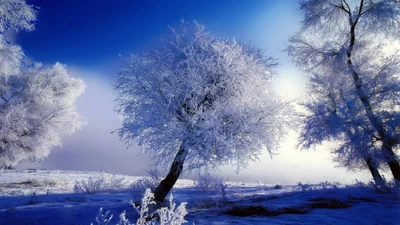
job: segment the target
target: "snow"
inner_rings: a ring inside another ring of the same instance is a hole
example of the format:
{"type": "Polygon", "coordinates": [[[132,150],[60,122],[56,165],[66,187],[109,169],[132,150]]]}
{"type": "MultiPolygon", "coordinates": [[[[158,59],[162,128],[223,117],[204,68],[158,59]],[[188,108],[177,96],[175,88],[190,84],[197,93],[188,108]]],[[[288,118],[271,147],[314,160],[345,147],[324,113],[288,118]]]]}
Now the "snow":
{"type": "MultiPolygon", "coordinates": [[[[227,182],[226,197],[201,193],[193,186],[193,180],[180,179],[172,191],[175,203],[186,202],[189,214],[185,217],[188,223],[217,225],[230,224],[350,224],[400,224],[400,194],[381,194],[372,188],[353,185],[346,185],[331,183],[292,185],[271,185],[256,183],[227,182]],[[236,214],[247,212],[253,213],[258,212],[265,215],[240,216],[228,215],[230,211],[236,214]],[[301,214],[285,214],[287,213],[303,213],[301,214]]],[[[86,180],[90,177],[123,178],[125,183],[129,184],[144,177],[131,176],[102,172],[64,171],[38,170],[12,170],[0,172],[0,225],[31,224],[49,225],[60,224],[86,224],[95,223],[95,218],[100,208],[114,215],[111,225],[116,223],[120,214],[125,210],[127,219],[135,222],[139,215],[129,203],[130,199],[138,203],[140,199],[134,196],[132,191],[127,188],[123,190],[104,192],[94,194],[74,193],[73,188],[76,181],[86,180]]]]}

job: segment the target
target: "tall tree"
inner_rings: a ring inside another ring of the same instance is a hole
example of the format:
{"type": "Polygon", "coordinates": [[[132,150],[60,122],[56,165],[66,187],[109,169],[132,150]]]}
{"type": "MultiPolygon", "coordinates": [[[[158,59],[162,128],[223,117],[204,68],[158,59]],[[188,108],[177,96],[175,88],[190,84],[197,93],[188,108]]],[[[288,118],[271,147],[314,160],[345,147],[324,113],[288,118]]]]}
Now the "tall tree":
{"type": "Polygon", "coordinates": [[[317,145],[324,141],[337,141],[339,147],[333,151],[341,164],[349,168],[364,167],[369,169],[377,183],[383,182],[378,170],[379,166],[386,164],[396,180],[400,180],[400,167],[398,154],[400,142],[400,83],[399,79],[400,69],[400,60],[398,51],[387,52],[387,49],[394,48],[392,44],[400,38],[400,2],[396,0],[301,0],[300,9],[303,13],[302,29],[290,38],[290,43],[287,49],[297,66],[308,73],[309,98],[302,104],[308,112],[303,115],[304,126],[301,133],[300,145],[306,148],[317,145]]]}
{"type": "Polygon", "coordinates": [[[37,12],[35,8],[27,4],[22,0],[0,0],[0,7],[0,167],[8,168],[16,165],[24,159],[40,160],[48,156],[51,148],[61,144],[60,134],[69,134],[81,126],[83,119],[77,112],[74,104],[77,97],[84,91],[84,84],[81,80],[69,77],[65,66],[58,63],[45,69],[39,62],[29,66],[23,62],[24,55],[20,47],[7,41],[4,33],[12,28],[16,31],[23,30],[33,31],[37,12]]]}
{"type": "Polygon", "coordinates": [[[286,102],[280,100],[271,93],[269,85],[274,73],[272,69],[276,64],[275,60],[264,56],[260,49],[232,40],[216,37],[205,31],[203,26],[196,24],[194,29],[183,28],[181,33],[172,29],[173,36],[164,40],[159,48],[129,57],[118,76],[115,88],[117,95],[117,111],[123,115],[123,127],[119,129],[120,138],[128,144],[137,139],[144,152],[151,152],[158,160],[158,164],[164,167],[170,166],[170,171],[155,191],[156,201],[162,201],[176,182],[184,168],[188,170],[200,168],[211,169],[224,164],[233,163],[239,168],[245,166],[249,160],[257,160],[263,149],[267,149],[270,154],[274,153],[287,132],[292,111],[286,102]]]}

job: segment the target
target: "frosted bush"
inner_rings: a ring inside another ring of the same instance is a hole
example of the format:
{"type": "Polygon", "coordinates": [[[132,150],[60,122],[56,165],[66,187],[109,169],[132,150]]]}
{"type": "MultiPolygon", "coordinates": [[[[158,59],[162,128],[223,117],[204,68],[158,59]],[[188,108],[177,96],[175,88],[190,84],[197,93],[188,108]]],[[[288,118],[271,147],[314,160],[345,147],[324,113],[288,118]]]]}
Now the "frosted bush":
{"type": "Polygon", "coordinates": [[[131,203],[132,205],[139,214],[140,216],[136,223],[138,225],[144,225],[151,224],[155,224],[155,220],[154,213],[155,215],[156,211],[151,213],[149,207],[151,207],[157,203],[154,200],[154,194],[150,192],[152,191],[150,189],[146,189],[146,191],[144,197],[143,197],[141,202],[141,206],[136,206],[132,201],[131,203]]]}
{"type": "Polygon", "coordinates": [[[169,199],[170,205],[169,207],[163,207],[152,212],[150,210],[156,203],[154,199],[154,195],[150,189],[146,189],[146,191],[141,203],[141,207],[134,204],[132,204],[135,209],[139,213],[140,217],[137,221],[136,225],[178,225],[188,222],[184,218],[187,213],[186,207],[186,203],[181,203],[176,209],[176,203],[173,203],[173,195],[171,194],[169,199]]]}
{"type": "Polygon", "coordinates": [[[159,220],[160,225],[179,225],[187,222],[184,218],[187,214],[188,213],[186,209],[186,203],[181,203],[176,209],[176,203],[173,203],[173,196],[171,193],[170,197],[169,202],[170,200],[170,206],[168,207],[164,207],[158,210],[157,211],[159,218],[160,222],[159,220]]]}
{"type": "MultiPolygon", "coordinates": [[[[96,217],[96,224],[99,225],[108,225],[111,220],[113,217],[113,215],[108,216],[110,212],[111,211],[105,211],[107,212],[103,213],[103,209],[101,208],[100,208],[98,213],[96,217]]],[[[93,225],[93,223],[90,224],[93,225]]]]}
{"type": "Polygon", "coordinates": [[[137,180],[131,184],[130,189],[131,190],[134,197],[135,198],[144,194],[147,188],[148,188],[153,191],[154,191],[162,179],[159,175],[159,173],[157,169],[151,170],[152,169],[148,170],[147,169],[148,176],[137,180]]]}
{"type": "Polygon", "coordinates": [[[383,177],[383,181],[385,181],[381,184],[376,184],[375,182],[371,181],[366,183],[358,180],[356,179],[354,184],[350,185],[346,185],[347,188],[374,188],[377,192],[385,194],[394,194],[398,200],[399,198],[400,200],[400,186],[399,182],[395,180],[387,181],[383,177]]]}
{"type": "Polygon", "coordinates": [[[367,184],[363,182],[356,179],[355,178],[355,183],[351,185],[346,185],[347,188],[353,188],[351,187],[358,188],[364,188],[368,186],[367,184]]]}
{"type": "Polygon", "coordinates": [[[74,192],[81,193],[86,193],[91,194],[108,191],[112,191],[121,190],[125,188],[126,184],[123,178],[117,178],[113,176],[108,180],[103,176],[99,176],[97,177],[91,177],[90,176],[88,180],[75,181],[74,190],[74,192]]]}
{"type": "Polygon", "coordinates": [[[127,186],[125,182],[124,183],[124,178],[118,178],[114,176],[113,175],[107,183],[109,191],[110,190],[120,190],[125,189],[126,185],[127,186]]]}
{"type": "Polygon", "coordinates": [[[299,182],[298,181],[296,190],[306,191],[310,191],[313,190],[312,184],[307,183],[305,184],[301,183],[303,182],[299,182]]]}
{"type": "Polygon", "coordinates": [[[89,179],[87,180],[75,181],[74,190],[74,192],[81,193],[86,193],[90,194],[97,193],[105,189],[105,182],[104,177],[92,178],[94,177],[89,177],[89,179]]]}
{"type": "Polygon", "coordinates": [[[326,182],[321,182],[317,185],[318,187],[318,189],[325,189],[323,190],[332,189],[337,189],[340,184],[339,182],[332,182],[324,181],[326,182]]]}
{"type": "Polygon", "coordinates": [[[134,198],[141,196],[145,193],[146,189],[148,188],[154,191],[157,186],[159,183],[159,181],[154,179],[150,177],[145,177],[136,181],[131,184],[130,189],[134,198]]]}
{"type": "Polygon", "coordinates": [[[227,196],[226,195],[226,191],[227,185],[222,177],[217,176],[209,173],[204,173],[206,174],[198,174],[195,180],[194,181],[194,187],[201,193],[216,195],[220,195],[223,197],[227,196]]]}
{"type": "MultiPolygon", "coordinates": [[[[136,222],[136,225],[180,225],[188,222],[183,218],[187,215],[186,204],[185,202],[176,207],[176,203],[173,202],[173,197],[171,193],[169,201],[170,203],[169,207],[163,207],[159,209],[153,209],[156,204],[154,199],[154,195],[150,189],[146,189],[145,193],[142,199],[141,204],[137,206],[132,202],[131,203],[134,208],[139,214],[140,216],[136,222]]],[[[109,212],[104,213],[101,207],[96,218],[97,225],[108,225],[113,217],[113,215],[108,216],[109,212]]],[[[125,211],[119,215],[119,222],[115,225],[133,225],[129,221],[125,216],[125,211]]]]}
{"type": "Polygon", "coordinates": [[[120,217],[119,223],[116,224],[119,225],[131,225],[131,224],[127,218],[126,220],[125,214],[126,216],[126,212],[124,211],[120,214],[119,219],[120,217]]]}

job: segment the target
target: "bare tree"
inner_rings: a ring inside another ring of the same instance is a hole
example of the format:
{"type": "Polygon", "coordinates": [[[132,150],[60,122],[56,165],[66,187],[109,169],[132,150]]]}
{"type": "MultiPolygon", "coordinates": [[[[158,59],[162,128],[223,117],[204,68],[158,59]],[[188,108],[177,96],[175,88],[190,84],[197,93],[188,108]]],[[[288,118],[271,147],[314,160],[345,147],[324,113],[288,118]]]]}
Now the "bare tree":
{"type": "Polygon", "coordinates": [[[400,84],[399,80],[400,68],[399,51],[388,52],[384,49],[393,48],[392,43],[398,40],[400,33],[400,2],[396,0],[301,0],[300,9],[303,13],[302,29],[290,38],[290,43],[287,49],[297,66],[308,73],[309,98],[302,104],[308,112],[303,115],[304,127],[301,134],[300,145],[306,148],[319,144],[324,141],[334,141],[338,142],[338,148],[333,151],[342,165],[349,168],[368,167],[373,177],[377,183],[383,182],[378,170],[380,166],[386,164],[390,169],[395,179],[400,180],[400,168],[398,152],[400,143],[400,84]]]}
{"type": "Polygon", "coordinates": [[[272,69],[276,64],[275,60],[264,56],[262,51],[249,45],[232,40],[216,37],[205,31],[203,26],[197,24],[191,32],[184,26],[181,33],[172,29],[172,37],[165,39],[160,47],[154,50],[135,55],[128,59],[118,76],[115,86],[117,93],[117,111],[123,115],[123,127],[118,130],[122,140],[129,144],[136,138],[144,151],[152,153],[158,160],[158,164],[164,167],[170,166],[170,171],[155,191],[156,201],[162,201],[176,182],[185,166],[186,170],[202,168],[211,169],[225,164],[234,163],[238,169],[246,165],[249,160],[257,160],[263,149],[267,149],[270,154],[274,153],[287,132],[292,111],[286,102],[280,100],[271,93],[269,85],[274,73],[272,69]]]}

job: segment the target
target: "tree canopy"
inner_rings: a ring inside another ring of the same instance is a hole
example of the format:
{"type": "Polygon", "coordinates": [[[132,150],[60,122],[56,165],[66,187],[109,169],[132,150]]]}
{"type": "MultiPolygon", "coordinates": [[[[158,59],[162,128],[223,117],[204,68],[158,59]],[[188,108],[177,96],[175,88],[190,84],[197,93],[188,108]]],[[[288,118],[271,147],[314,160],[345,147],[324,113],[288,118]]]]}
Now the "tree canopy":
{"type": "Polygon", "coordinates": [[[128,144],[136,139],[146,152],[150,152],[158,158],[161,165],[166,166],[171,162],[180,146],[184,145],[187,150],[186,161],[189,169],[198,168],[203,166],[212,167],[234,162],[239,166],[244,166],[248,160],[257,159],[264,147],[273,155],[289,126],[288,119],[292,113],[289,109],[287,103],[274,96],[270,90],[270,82],[274,74],[273,67],[277,64],[272,58],[264,56],[262,51],[249,45],[232,40],[217,37],[205,31],[202,25],[196,24],[191,37],[185,26],[181,34],[172,29],[173,34],[171,38],[163,40],[162,46],[154,50],[131,56],[117,77],[115,88],[117,92],[117,111],[124,116],[123,126],[119,131],[121,138],[128,144]]]}
{"type": "Polygon", "coordinates": [[[307,148],[320,144],[324,141],[333,141],[337,142],[337,148],[333,150],[342,166],[349,168],[369,168],[373,174],[377,173],[377,168],[388,165],[396,179],[400,179],[400,170],[398,156],[400,140],[400,82],[399,78],[400,70],[399,51],[387,52],[386,48],[393,48],[392,43],[399,40],[400,16],[400,2],[392,0],[369,1],[359,0],[334,0],[330,1],[316,0],[300,1],[300,8],[303,13],[302,29],[290,38],[290,43],[287,50],[296,65],[308,74],[308,97],[302,104],[308,113],[302,115],[303,128],[301,134],[300,145],[307,148]]]}
{"type": "Polygon", "coordinates": [[[166,197],[157,190],[169,185],[164,195],[172,188],[182,169],[190,170],[199,168],[212,169],[225,164],[235,164],[238,169],[245,166],[249,160],[256,160],[265,148],[271,155],[276,152],[280,142],[288,131],[292,111],[286,102],[273,95],[269,86],[274,74],[275,59],[265,57],[262,51],[250,45],[227,39],[217,37],[205,31],[203,26],[196,23],[192,30],[183,25],[181,33],[171,28],[172,36],[163,40],[161,46],[153,50],[134,55],[129,58],[118,75],[115,87],[117,94],[117,110],[123,117],[123,127],[118,130],[121,139],[129,144],[134,140],[138,141],[144,151],[152,154],[158,161],[158,165],[165,167],[172,164],[170,173],[156,191],[156,199],[161,201],[166,197]]]}
{"type": "Polygon", "coordinates": [[[70,77],[64,65],[57,63],[53,66],[45,67],[38,62],[31,65],[24,62],[25,57],[20,46],[8,42],[5,37],[5,33],[8,29],[33,31],[37,12],[33,6],[27,5],[23,0],[6,0],[0,2],[0,167],[6,167],[15,166],[23,160],[29,159],[34,160],[40,160],[48,156],[51,148],[61,144],[61,134],[71,134],[85,122],[76,110],[75,103],[76,99],[83,91],[85,86],[82,80],[70,77]]]}

